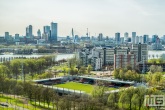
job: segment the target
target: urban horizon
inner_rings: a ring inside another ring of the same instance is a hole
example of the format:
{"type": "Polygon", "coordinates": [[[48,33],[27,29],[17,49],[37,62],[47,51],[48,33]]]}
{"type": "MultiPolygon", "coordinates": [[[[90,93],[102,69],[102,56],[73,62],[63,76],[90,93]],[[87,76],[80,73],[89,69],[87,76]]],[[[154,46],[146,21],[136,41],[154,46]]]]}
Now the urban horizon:
{"type": "Polygon", "coordinates": [[[139,36],[146,34],[150,36],[155,35],[163,36],[165,34],[164,27],[165,18],[164,9],[165,1],[161,0],[129,0],[120,1],[112,0],[80,0],[79,1],[75,0],[68,1],[66,0],[50,0],[46,1],[42,0],[34,0],[36,1],[28,0],[23,1],[19,0],[12,1],[6,0],[1,0],[0,3],[1,10],[0,11],[1,15],[0,22],[0,35],[4,35],[4,32],[10,32],[11,35],[18,33],[21,35],[25,35],[25,29],[30,23],[33,27],[34,35],[38,34],[36,33],[39,28],[43,33],[43,26],[48,25],[53,21],[59,23],[58,30],[58,36],[65,36],[70,35],[72,27],[75,33],[80,36],[85,36],[88,28],[89,32],[90,32],[90,36],[96,36],[100,33],[103,33],[104,36],[110,36],[110,37],[114,36],[116,32],[120,32],[122,36],[126,32],[130,33],[135,31],[139,36]]]}
{"type": "MultiPolygon", "coordinates": [[[[68,34],[64,36],[60,35],[57,35],[57,37],[65,37],[69,36],[72,37],[72,31],[71,33],[72,29],[73,29],[76,36],[77,35],[80,37],[84,36],[83,37],[87,36],[87,31],[88,33],[88,37],[93,37],[91,36],[97,37],[98,37],[98,36],[100,33],[103,34],[103,38],[104,37],[108,36],[110,38],[115,38],[115,34],[118,33],[120,33],[120,37],[124,37],[124,34],[127,33],[128,33],[128,37],[132,37],[132,32],[136,32],[136,35],[139,36],[148,35],[149,38],[152,38],[153,35],[158,35],[161,39],[161,37],[165,36],[165,34],[159,35],[161,34],[151,34],[151,35],[146,33],[142,34],[139,34],[135,31],[130,32],[126,31],[124,32],[120,32],[118,31],[110,35],[109,33],[109,35],[105,35],[104,33],[100,32],[96,33],[93,35],[90,34],[90,30],[88,28],[84,29],[84,31],[83,35],[77,32],[78,31],[73,28],[72,28],[71,27],[70,32],[68,29],[68,34]],[[86,33],[85,31],[86,29],[86,33]]],[[[19,35],[20,36],[26,36],[26,27],[31,25],[33,29],[33,36],[37,36],[37,31],[38,30],[34,31],[35,25],[34,27],[31,23],[30,25],[28,25],[25,27],[24,28],[25,33],[23,34],[21,34],[18,32],[14,32],[16,33],[15,34],[11,34],[10,33],[9,31],[6,31],[1,35],[0,36],[3,37],[5,36],[5,32],[9,32],[10,36],[11,35],[14,37],[15,35],[16,34],[20,34],[19,35]]],[[[51,22],[48,24],[41,27],[43,28],[37,29],[41,31],[41,34],[44,33],[44,26],[50,26],[51,22]]],[[[59,28],[59,24],[57,30],[58,33],[59,28]]],[[[57,24],[59,23],[51,21],[54,23],[58,23],[57,24]]]]}

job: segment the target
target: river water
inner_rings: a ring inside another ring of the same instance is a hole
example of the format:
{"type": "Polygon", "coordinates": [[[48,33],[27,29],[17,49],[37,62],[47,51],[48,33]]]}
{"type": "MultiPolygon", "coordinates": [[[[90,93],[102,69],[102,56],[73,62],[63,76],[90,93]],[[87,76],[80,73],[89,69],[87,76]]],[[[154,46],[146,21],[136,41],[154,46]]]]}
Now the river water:
{"type": "Polygon", "coordinates": [[[160,58],[164,53],[165,55],[165,51],[148,51],[148,59],[150,59],[157,58],[155,59],[160,58]]]}
{"type": "MultiPolygon", "coordinates": [[[[0,59],[3,58],[7,59],[12,58],[22,57],[31,58],[36,58],[46,55],[54,55],[52,54],[39,54],[25,55],[16,55],[10,54],[6,54],[4,55],[0,55],[0,59]]],[[[165,51],[148,51],[148,59],[159,58],[160,58],[162,54],[165,54],[165,51]]],[[[68,59],[74,57],[75,54],[57,54],[57,56],[55,58],[57,61],[63,59],[68,59]]]]}
{"type": "MultiPolygon", "coordinates": [[[[6,54],[4,55],[0,55],[0,59],[3,58],[7,59],[8,60],[10,58],[14,58],[12,59],[21,57],[32,58],[38,58],[47,54],[40,54],[24,55],[16,55],[10,54],[6,54]]],[[[57,54],[58,55],[55,57],[55,61],[56,60],[59,61],[57,60],[68,59],[74,57],[74,54],[57,54]]],[[[47,55],[54,55],[50,54],[48,54],[47,55]]],[[[56,54],[55,54],[54,54],[55,56],[56,54]]]]}

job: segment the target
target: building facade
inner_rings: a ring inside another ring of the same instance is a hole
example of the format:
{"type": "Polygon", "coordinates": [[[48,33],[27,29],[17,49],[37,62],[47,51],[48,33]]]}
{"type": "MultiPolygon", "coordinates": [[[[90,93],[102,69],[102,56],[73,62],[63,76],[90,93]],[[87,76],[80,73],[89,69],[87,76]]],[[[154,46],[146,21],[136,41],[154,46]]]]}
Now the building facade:
{"type": "Polygon", "coordinates": [[[132,69],[135,69],[136,65],[136,55],[134,54],[114,54],[114,69],[119,68],[126,68],[128,66],[132,67],[132,69]]]}
{"type": "Polygon", "coordinates": [[[51,34],[49,42],[50,41],[52,43],[58,42],[57,41],[57,30],[58,26],[57,28],[57,23],[55,23],[51,22],[51,31],[50,36],[51,34]]]}

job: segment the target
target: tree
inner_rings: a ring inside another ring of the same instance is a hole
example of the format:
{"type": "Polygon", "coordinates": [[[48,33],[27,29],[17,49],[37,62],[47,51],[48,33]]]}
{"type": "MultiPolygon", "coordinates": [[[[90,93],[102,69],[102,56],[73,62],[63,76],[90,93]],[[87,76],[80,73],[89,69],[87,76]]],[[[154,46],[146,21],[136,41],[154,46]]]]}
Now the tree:
{"type": "Polygon", "coordinates": [[[122,69],[121,69],[120,68],[119,75],[120,80],[121,79],[125,79],[124,75],[125,77],[124,72],[122,69]]]}
{"type": "Polygon", "coordinates": [[[115,93],[110,93],[110,95],[108,97],[108,106],[114,109],[117,109],[118,105],[117,107],[118,101],[118,97],[119,99],[118,94],[118,93],[113,92],[115,93]]]}
{"type": "Polygon", "coordinates": [[[87,67],[82,66],[79,71],[80,74],[86,74],[87,73],[86,68],[87,67]]]}
{"type": "Polygon", "coordinates": [[[134,96],[135,100],[134,98],[135,103],[137,103],[138,107],[139,110],[141,110],[142,104],[143,106],[144,99],[144,95],[145,95],[147,91],[145,87],[139,87],[135,89],[135,93],[138,95],[134,96]]]}
{"type": "Polygon", "coordinates": [[[37,91],[36,98],[39,102],[39,107],[40,105],[40,104],[42,96],[42,91],[43,87],[39,86],[37,86],[36,91],[37,91]]]}
{"type": "Polygon", "coordinates": [[[125,101],[126,97],[126,93],[123,91],[121,91],[119,101],[122,105],[122,109],[125,107],[123,105],[127,102],[125,101]]]}
{"type": "Polygon", "coordinates": [[[11,74],[9,73],[11,73],[8,67],[4,65],[1,64],[0,67],[0,76],[6,77],[10,77],[11,74]]]}
{"type": "Polygon", "coordinates": [[[78,69],[76,68],[70,68],[70,75],[74,75],[78,74],[78,69]]]}
{"type": "Polygon", "coordinates": [[[161,73],[158,72],[154,74],[153,79],[153,80],[155,84],[159,84],[160,80],[161,82],[162,77],[163,77],[161,73]]]}
{"type": "Polygon", "coordinates": [[[163,70],[161,66],[151,65],[150,68],[150,72],[153,73],[158,72],[162,72],[163,70]]]}
{"type": "Polygon", "coordinates": [[[87,71],[89,75],[92,70],[93,69],[91,65],[88,65],[87,70],[87,71]]]}
{"type": "Polygon", "coordinates": [[[18,77],[19,73],[20,75],[20,69],[21,65],[20,60],[16,59],[14,60],[12,60],[10,64],[11,66],[11,71],[12,71],[14,76],[16,79],[17,81],[18,77]]]}
{"type": "Polygon", "coordinates": [[[113,74],[115,78],[119,78],[119,69],[115,69],[113,73],[113,74]]]}
{"type": "Polygon", "coordinates": [[[134,106],[134,110],[138,109],[137,108],[138,102],[138,95],[136,94],[134,94],[132,98],[132,103],[134,106]]]}
{"type": "Polygon", "coordinates": [[[129,106],[129,110],[132,110],[132,98],[134,94],[134,89],[135,88],[131,87],[129,88],[124,91],[125,93],[125,100],[126,104],[130,105],[129,106]]]}

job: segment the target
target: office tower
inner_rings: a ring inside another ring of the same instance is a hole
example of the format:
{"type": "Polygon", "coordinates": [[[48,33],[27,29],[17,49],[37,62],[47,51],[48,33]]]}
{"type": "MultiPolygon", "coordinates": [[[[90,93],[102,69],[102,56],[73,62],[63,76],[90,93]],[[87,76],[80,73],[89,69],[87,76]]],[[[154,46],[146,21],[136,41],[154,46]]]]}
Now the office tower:
{"type": "Polygon", "coordinates": [[[32,25],[28,25],[30,26],[26,27],[26,37],[29,37],[33,39],[33,36],[32,25]]]}
{"type": "Polygon", "coordinates": [[[131,42],[131,38],[129,36],[128,38],[128,42],[131,42]]]}
{"type": "Polygon", "coordinates": [[[29,36],[29,27],[26,27],[26,37],[29,36]]]}
{"type": "Polygon", "coordinates": [[[158,35],[153,35],[152,38],[152,43],[156,43],[157,41],[157,39],[159,39],[158,35]]]}
{"type": "Polygon", "coordinates": [[[100,33],[99,32],[98,41],[102,41],[103,39],[103,35],[104,34],[100,33]]]}
{"type": "Polygon", "coordinates": [[[132,44],[135,44],[136,32],[132,32],[132,40],[131,38],[132,44]]]}
{"type": "Polygon", "coordinates": [[[116,44],[120,44],[120,33],[118,32],[116,33],[115,34],[115,40],[116,44]]]}
{"type": "Polygon", "coordinates": [[[141,43],[142,45],[143,41],[143,37],[141,35],[139,38],[139,43],[141,43]]]}
{"type": "Polygon", "coordinates": [[[51,22],[51,35],[50,33],[51,37],[50,35],[50,41],[53,42],[57,42],[57,23],[55,23],[51,22]]]}
{"type": "Polygon", "coordinates": [[[121,37],[120,39],[120,43],[123,44],[124,44],[124,37],[121,37]]]}
{"type": "Polygon", "coordinates": [[[50,26],[44,26],[44,30],[43,28],[44,32],[44,34],[48,34],[50,31],[50,26]]]}
{"type": "Polygon", "coordinates": [[[143,43],[147,43],[148,41],[148,35],[144,35],[143,38],[143,43]]]}
{"type": "Polygon", "coordinates": [[[29,25],[29,36],[32,37],[33,36],[32,29],[32,25],[29,25]]]}
{"type": "Polygon", "coordinates": [[[40,29],[38,29],[37,34],[38,38],[41,39],[41,33],[40,29]]]}
{"type": "Polygon", "coordinates": [[[15,34],[15,39],[19,39],[19,34],[15,34]]]}
{"type": "Polygon", "coordinates": [[[128,33],[126,31],[124,34],[124,42],[128,42],[128,33]]]}
{"type": "Polygon", "coordinates": [[[109,38],[110,37],[106,36],[106,40],[109,40],[109,38]]]}
{"type": "Polygon", "coordinates": [[[139,44],[139,36],[136,36],[135,43],[135,44],[139,44]]]}
{"type": "Polygon", "coordinates": [[[75,35],[75,41],[76,43],[79,39],[79,36],[77,35],[75,35]]]}
{"type": "Polygon", "coordinates": [[[10,37],[9,32],[5,32],[5,40],[8,40],[10,37]]]}

